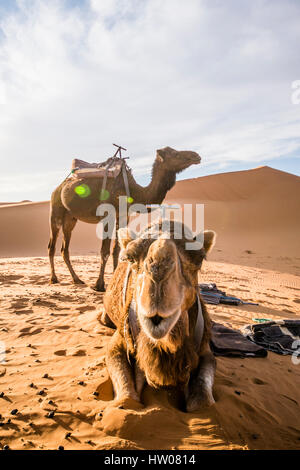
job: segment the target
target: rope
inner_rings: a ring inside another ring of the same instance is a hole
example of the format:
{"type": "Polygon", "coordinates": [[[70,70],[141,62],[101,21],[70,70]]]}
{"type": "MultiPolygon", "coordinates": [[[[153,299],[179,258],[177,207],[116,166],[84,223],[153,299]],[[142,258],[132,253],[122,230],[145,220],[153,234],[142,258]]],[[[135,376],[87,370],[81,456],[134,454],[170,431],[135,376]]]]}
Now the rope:
{"type": "MultiPolygon", "coordinates": [[[[122,174],[124,182],[125,189],[127,198],[130,198],[130,192],[127,174],[126,168],[126,164],[124,160],[122,158],[122,174]]],[[[111,161],[110,162],[106,167],[105,170],[105,174],[103,180],[101,192],[102,195],[104,195],[106,188],[108,174],[108,170],[117,159],[118,158],[112,157],[111,161]]]]}
{"type": "Polygon", "coordinates": [[[63,181],[63,182],[67,180],[70,176],[71,175],[79,168],[75,168],[70,171],[70,172],[63,181]]]}
{"type": "Polygon", "coordinates": [[[102,185],[101,194],[102,198],[103,197],[106,189],[106,187],[108,172],[109,168],[110,168],[114,161],[114,157],[113,157],[110,162],[106,167],[105,169],[105,173],[102,185]]]}
{"type": "Polygon", "coordinates": [[[130,193],[128,179],[126,169],[126,165],[124,161],[122,164],[122,171],[123,177],[125,188],[127,198],[130,198],[130,193]]]}

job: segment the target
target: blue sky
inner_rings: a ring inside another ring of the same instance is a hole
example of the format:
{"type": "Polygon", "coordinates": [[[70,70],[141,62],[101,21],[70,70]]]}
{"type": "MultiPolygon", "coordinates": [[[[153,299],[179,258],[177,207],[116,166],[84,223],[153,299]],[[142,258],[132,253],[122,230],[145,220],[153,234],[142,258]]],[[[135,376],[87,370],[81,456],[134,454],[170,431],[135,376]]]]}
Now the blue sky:
{"type": "Polygon", "coordinates": [[[148,180],[156,149],[167,146],[198,151],[202,157],[202,164],[187,170],[180,176],[186,178],[221,172],[246,169],[266,165],[300,175],[300,105],[292,102],[292,83],[300,79],[299,32],[300,2],[295,0],[188,0],[50,0],[0,0],[0,201],[35,200],[49,199],[51,191],[68,173],[72,158],[77,157],[91,161],[101,161],[110,156],[113,150],[111,143],[115,141],[127,147],[131,166],[138,181],[144,185],[148,180]]]}

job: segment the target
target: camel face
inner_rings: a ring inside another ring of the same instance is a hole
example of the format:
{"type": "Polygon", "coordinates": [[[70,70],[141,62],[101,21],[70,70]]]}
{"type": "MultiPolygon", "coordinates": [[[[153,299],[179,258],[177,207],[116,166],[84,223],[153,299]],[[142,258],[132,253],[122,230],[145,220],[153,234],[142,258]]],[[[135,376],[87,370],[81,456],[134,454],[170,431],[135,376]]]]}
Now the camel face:
{"type": "Polygon", "coordinates": [[[152,243],[143,264],[137,280],[137,313],[141,327],[150,339],[157,340],[164,338],[170,332],[177,322],[181,315],[182,311],[182,306],[186,304],[190,291],[182,274],[181,263],[174,241],[160,238],[152,243]]]}
{"type": "Polygon", "coordinates": [[[177,172],[182,171],[187,168],[193,164],[199,164],[201,161],[201,157],[196,152],[190,151],[177,151],[169,147],[165,147],[165,148],[157,150],[157,159],[164,168],[171,171],[173,170],[177,172]]]}
{"type": "Polygon", "coordinates": [[[211,323],[204,303],[198,293],[198,274],[202,261],[214,243],[215,233],[205,230],[203,248],[190,254],[185,242],[193,240],[193,234],[188,235],[186,230],[181,231],[186,235],[181,239],[175,237],[177,225],[173,221],[167,230],[162,221],[158,224],[150,225],[140,234],[133,234],[127,229],[119,229],[118,235],[123,255],[104,296],[105,315],[117,328],[108,346],[106,358],[107,367],[113,384],[116,400],[131,398],[140,402],[144,382],[155,388],[173,387],[184,392],[187,411],[194,411],[214,403],[212,391],[215,368],[215,360],[211,352],[209,343],[211,323]]]}
{"type": "MultiPolygon", "coordinates": [[[[197,273],[201,266],[203,259],[213,246],[216,234],[212,231],[204,231],[204,238],[203,249],[189,253],[184,250],[184,240],[169,239],[167,232],[159,235],[159,224],[154,224],[147,228],[143,235],[152,233],[150,238],[137,237],[127,229],[120,229],[118,235],[121,251],[120,261],[128,261],[134,265],[137,272],[136,293],[137,313],[140,325],[148,337],[153,341],[162,339],[168,335],[183,314],[194,304],[196,296],[194,287],[197,283],[197,273]]],[[[172,227],[173,232],[176,231],[177,222],[173,222],[172,227]]],[[[193,240],[191,232],[189,239],[193,240]]]]}

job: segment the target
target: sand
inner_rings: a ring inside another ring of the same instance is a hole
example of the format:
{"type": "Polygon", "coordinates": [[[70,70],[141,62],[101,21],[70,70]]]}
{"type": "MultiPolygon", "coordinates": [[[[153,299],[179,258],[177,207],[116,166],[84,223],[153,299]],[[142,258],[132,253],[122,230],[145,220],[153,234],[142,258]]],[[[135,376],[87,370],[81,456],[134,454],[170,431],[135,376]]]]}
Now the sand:
{"type": "MultiPolygon", "coordinates": [[[[0,283],[1,295],[0,340],[6,345],[5,363],[0,364],[0,391],[5,393],[0,400],[0,424],[0,448],[7,444],[13,449],[55,449],[60,446],[69,449],[300,449],[300,365],[293,364],[290,357],[269,353],[267,358],[254,359],[218,358],[215,388],[216,405],[200,413],[184,413],[178,410],[173,396],[166,391],[155,391],[146,386],[143,396],[144,407],[134,410],[118,407],[112,401],[112,386],[105,367],[105,347],[113,331],[100,325],[96,318],[102,307],[102,294],[90,289],[97,276],[99,260],[96,254],[98,247],[94,226],[77,224],[71,249],[74,267],[86,285],[74,286],[60,256],[56,259],[57,273],[61,281],[59,285],[49,285],[49,267],[45,252],[48,239],[48,202],[14,204],[0,208],[1,236],[0,283]],[[55,411],[54,416],[47,417],[50,411],[55,411]],[[16,408],[17,414],[10,414],[16,408]]],[[[297,243],[299,224],[296,210],[299,203],[299,178],[276,170],[261,168],[244,172],[217,175],[179,182],[167,197],[167,201],[180,201],[206,202],[206,227],[218,231],[218,240],[214,251],[205,263],[200,278],[201,282],[216,282],[219,287],[245,300],[259,302],[259,306],[208,306],[212,319],[237,329],[258,317],[275,319],[300,317],[299,247],[297,243]],[[283,194],[285,198],[284,215],[274,209],[283,194]]],[[[106,280],[111,276],[113,266],[109,263],[106,280]]]]}

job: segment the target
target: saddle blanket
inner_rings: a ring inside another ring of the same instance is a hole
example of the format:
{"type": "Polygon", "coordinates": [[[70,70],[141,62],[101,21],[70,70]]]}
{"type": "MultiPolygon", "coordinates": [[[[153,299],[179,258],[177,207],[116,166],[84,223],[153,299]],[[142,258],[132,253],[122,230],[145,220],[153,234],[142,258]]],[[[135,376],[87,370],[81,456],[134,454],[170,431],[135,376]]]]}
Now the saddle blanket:
{"type": "Polygon", "coordinates": [[[123,160],[115,158],[113,163],[111,158],[106,161],[99,163],[89,163],[79,159],[73,159],[71,168],[75,177],[80,178],[90,178],[94,177],[103,178],[106,174],[108,178],[116,178],[119,174],[122,168],[123,160]]]}

